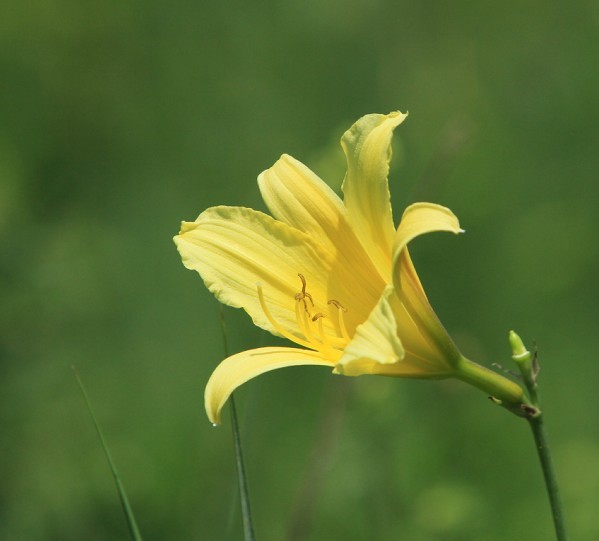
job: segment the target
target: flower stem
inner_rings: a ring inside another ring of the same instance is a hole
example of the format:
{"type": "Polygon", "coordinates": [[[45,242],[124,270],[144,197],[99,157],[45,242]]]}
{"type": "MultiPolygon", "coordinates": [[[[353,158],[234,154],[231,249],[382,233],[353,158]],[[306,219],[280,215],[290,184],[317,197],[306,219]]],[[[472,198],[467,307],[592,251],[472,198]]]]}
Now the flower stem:
{"type": "Polygon", "coordinates": [[[458,363],[455,377],[465,382],[473,385],[482,390],[496,399],[509,404],[521,404],[524,400],[524,394],[522,389],[519,385],[505,377],[487,368],[467,359],[463,356],[458,363]]]}
{"type": "Polygon", "coordinates": [[[532,405],[531,414],[527,416],[533,435],[543,474],[551,508],[557,541],[567,541],[568,537],[565,528],[564,517],[557,479],[551,456],[543,421],[543,413],[540,406],[540,399],[538,391],[538,376],[540,368],[536,352],[532,354],[526,348],[521,339],[514,331],[510,331],[509,338],[512,349],[512,357],[520,371],[532,405]]]}
{"type": "Polygon", "coordinates": [[[244,541],[255,541],[255,537],[251,512],[248,485],[245,471],[245,467],[243,458],[241,441],[237,418],[236,408],[233,395],[231,395],[229,401],[229,406],[231,414],[231,418],[237,468],[241,505],[242,518],[244,533],[244,541]]]}
{"type": "MultiPolygon", "coordinates": [[[[242,446],[235,402],[233,394],[232,393],[229,399],[229,405],[235,453],[236,464],[240,497],[243,528],[245,541],[255,541],[255,537],[252,517],[247,479],[243,457],[242,446]]],[[[224,312],[224,306],[220,303],[220,316],[221,330],[223,341],[223,349],[226,357],[229,357],[228,344],[224,312]]]]}
{"type": "Polygon", "coordinates": [[[567,541],[568,538],[566,532],[563,511],[557,479],[549,448],[546,433],[543,422],[543,413],[528,419],[532,430],[545,481],[547,491],[550,502],[557,541],[567,541]]]}

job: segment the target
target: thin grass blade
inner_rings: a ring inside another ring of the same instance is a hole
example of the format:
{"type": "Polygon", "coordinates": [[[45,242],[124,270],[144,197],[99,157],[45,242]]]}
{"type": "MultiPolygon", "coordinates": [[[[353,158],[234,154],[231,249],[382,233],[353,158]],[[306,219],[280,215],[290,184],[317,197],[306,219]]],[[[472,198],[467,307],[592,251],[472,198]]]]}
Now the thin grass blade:
{"type": "Polygon", "coordinates": [[[124,488],[115,465],[113,461],[104,437],[97,420],[90,401],[81,379],[75,367],[72,366],[73,373],[82,394],[88,410],[92,418],[96,431],[98,435],[114,479],[122,508],[125,515],[131,538],[134,541],[143,541],[124,488]]]}
{"type": "MultiPolygon", "coordinates": [[[[243,457],[242,446],[235,403],[234,397],[232,394],[229,399],[229,405],[234,444],[238,482],[239,488],[244,537],[244,541],[255,541],[254,527],[251,513],[249,493],[247,479],[243,457]]],[[[220,314],[221,328],[223,340],[223,348],[225,357],[229,357],[229,352],[225,321],[224,308],[222,304],[220,306],[220,314]]]]}

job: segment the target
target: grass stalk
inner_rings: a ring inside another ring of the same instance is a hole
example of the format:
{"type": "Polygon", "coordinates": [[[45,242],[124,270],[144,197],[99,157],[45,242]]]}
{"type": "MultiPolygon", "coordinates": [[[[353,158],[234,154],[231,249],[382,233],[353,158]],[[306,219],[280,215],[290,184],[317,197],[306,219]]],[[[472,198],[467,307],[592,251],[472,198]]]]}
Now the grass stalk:
{"type": "MultiPolygon", "coordinates": [[[[251,512],[249,492],[247,478],[243,456],[243,452],[238,420],[234,396],[232,394],[229,399],[229,406],[235,454],[236,466],[240,499],[242,519],[244,535],[244,541],[255,541],[253,521],[251,512]]],[[[221,329],[223,341],[223,350],[226,358],[229,356],[229,352],[224,311],[224,307],[221,303],[220,308],[220,315],[221,329]]]]}
{"type": "Polygon", "coordinates": [[[96,417],[87,393],[80,377],[75,367],[72,366],[73,373],[92,419],[94,425],[102,446],[115,482],[122,509],[125,515],[131,539],[134,541],[143,541],[138,527],[124,487],[119,475],[96,417]]]}

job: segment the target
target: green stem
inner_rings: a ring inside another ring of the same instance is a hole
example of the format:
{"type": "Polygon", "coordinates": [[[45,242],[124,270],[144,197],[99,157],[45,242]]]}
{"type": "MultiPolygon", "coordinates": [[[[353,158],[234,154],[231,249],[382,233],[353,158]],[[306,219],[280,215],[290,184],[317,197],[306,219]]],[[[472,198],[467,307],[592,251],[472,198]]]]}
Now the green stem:
{"type": "Polygon", "coordinates": [[[520,337],[512,330],[509,334],[509,339],[512,349],[512,358],[517,365],[522,375],[522,379],[526,387],[532,406],[526,417],[529,422],[533,435],[543,474],[551,508],[557,541],[567,541],[568,537],[566,532],[563,511],[556,474],[552,460],[544,427],[543,418],[538,390],[538,382],[539,366],[536,353],[532,354],[526,348],[520,337]]]}
{"type": "Polygon", "coordinates": [[[505,377],[487,368],[469,360],[462,356],[458,363],[455,377],[465,382],[473,385],[482,390],[486,393],[503,402],[510,404],[521,404],[525,401],[523,390],[519,385],[505,377]]]}
{"type": "Polygon", "coordinates": [[[232,394],[229,399],[229,406],[231,414],[231,419],[233,435],[239,487],[241,504],[242,517],[245,541],[255,541],[255,537],[252,517],[251,512],[248,486],[243,457],[240,433],[238,423],[235,402],[232,394]]]}
{"type": "Polygon", "coordinates": [[[528,419],[532,430],[545,481],[546,487],[550,502],[557,541],[566,541],[568,539],[565,528],[563,511],[557,479],[549,448],[543,422],[543,416],[542,413],[537,416],[528,419]]]}
{"type": "MultiPolygon", "coordinates": [[[[229,399],[229,404],[235,453],[238,481],[240,496],[242,518],[245,541],[255,541],[255,537],[250,505],[249,491],[244,461],[239,427],[234,397],[232,393],[229,399]]],[[[228,344],[224,312],[224,306],[220,303],[220,316],[221,330],[223,341],[223,349],[226,357],[229,357],[228,344]]]]}

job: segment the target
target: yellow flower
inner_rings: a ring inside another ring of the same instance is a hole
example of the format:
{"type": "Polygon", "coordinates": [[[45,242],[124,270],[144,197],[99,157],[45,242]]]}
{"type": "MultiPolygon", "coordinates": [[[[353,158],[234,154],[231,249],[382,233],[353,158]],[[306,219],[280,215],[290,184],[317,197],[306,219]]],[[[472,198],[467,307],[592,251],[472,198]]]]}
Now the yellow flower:
{"type": "Polygon", "coordinates": [[[348,163],[343,188],[343,202],[312,170],[286,154],[258,177],[260,192],[272,216],[248,208],[219,206],[207,209],[193,222],[184,222],[175,240],[185,266],[198,272],[219,302],[246,310],[255,324],[302,347],[265,347],[242,352],[224,359],[211,375],[204,394],[208,418],[217,425],[221,410],[233,390],[250,379],[268,371],[288,366],[319,365],[331,367],[335,373],[352,376],[371,374],[416,378],[458,377],[484,389],[501,399],[517,403],[521,397],[521,387],[463,358],[431,308],[412,263],[407,246],[416,236],[435,231],[462,232],[457,219],[448,208],[429,203],[417,203],[407,207],[396,230],[394,225],[387,179],[391,154],[391,139],[394,128],[403,122],[407,115],[397,112],[387,115],[373,114],[362,117],[342,136],[341,143],[348,163]]]}

